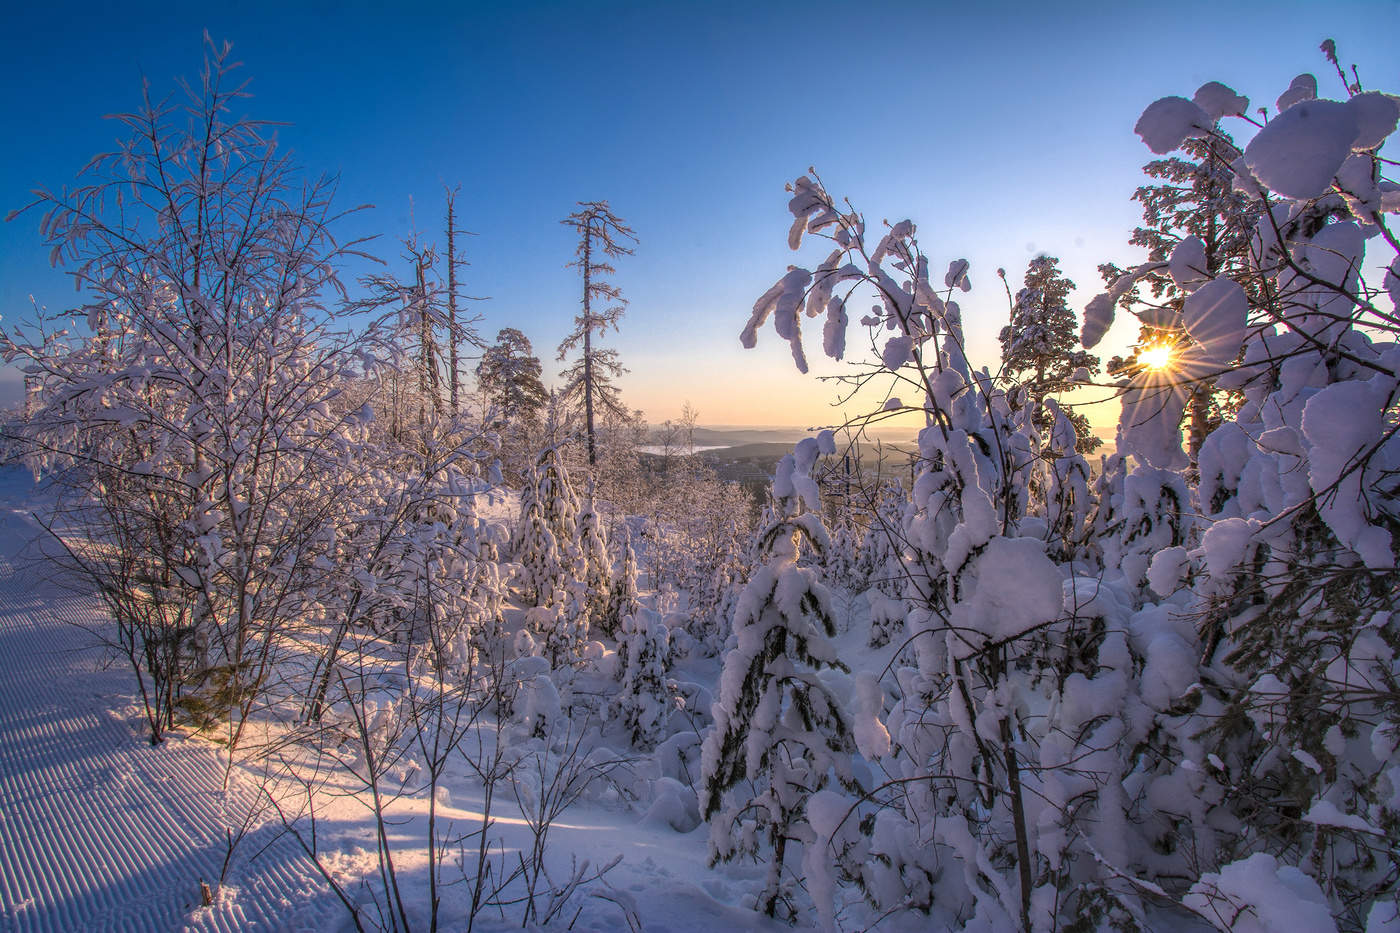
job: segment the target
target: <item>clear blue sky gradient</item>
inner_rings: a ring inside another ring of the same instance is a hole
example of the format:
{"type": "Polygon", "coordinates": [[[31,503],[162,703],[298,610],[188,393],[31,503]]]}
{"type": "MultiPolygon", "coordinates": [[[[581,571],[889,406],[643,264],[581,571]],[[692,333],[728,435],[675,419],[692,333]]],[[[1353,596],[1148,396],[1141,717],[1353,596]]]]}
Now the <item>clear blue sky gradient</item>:
{"type": "MultiPolygon", "coordinates": [[[[619,260],[616,281],[632,304],[614,344],[631,371],[623,383],[626,400],[658,423],[692,400],[707,424],[813,424],[837,420],[831,386],[796,374],[785,347],[766,329],[756,351],[742,351],[736,337],[753,302],[793,262],[813,265],[821,248],[788,252],[785,183],[815,164],[833,192],[849,196],[872,223],[912,217],[936,266],[967,256],[975,290],[962,302],[975,355],[994,365],[1007,302],[994,271],[1004,265],[1016,286],[1030,258],[1049,251],[1077,283],[1080,306],[1098,289],[1097,263],[1138,259],[1125,241],[1140,212],[1130,198],[1150,154],[1131,130],[1146,104],[1217,79],[1269,107],[1295,74],[1310,70],[1328,97],[1343,93],[1316,47],[1330,36],[1372,89],[1400,89],[1400,5],[1395,2],[1120,3],[668,3],[374,4],[362,2],[192,4],[10,3],[0,35],[0,213],[27,203],[30,188],[65,185],[93,154],[111,148],[120,128],[102,115],[135,108],[144,74],[160,92],[199,69],[202,31],[232,42],[251,84],[250,116],[289,123],[279,136],[308,170],[340,174],[339,205],[376,204],[344,225],[343,236],[380,234],[373,251],[393,261],[411,228],[440,237],[443,183],[458,185],[461,223],[472,231],[465,291],[482,296],[483,334],[511,325],[525,331],[548,366],[578,304],[570,235],[558,222],[581,200],[607,199],[641,237],[635,256],[619,260]]],[[[7,327],[31,316],[30,297],[55,310],[73,303],[72,288],[48,268],[35,213],[0,226],[0,312],[7,327]]],[[[0,374],[0,401],[14,398],[16,374],[0,374]]],[[[1108,341],[1122,347],[1132,328],[1121,321],[1108,341]]]]}

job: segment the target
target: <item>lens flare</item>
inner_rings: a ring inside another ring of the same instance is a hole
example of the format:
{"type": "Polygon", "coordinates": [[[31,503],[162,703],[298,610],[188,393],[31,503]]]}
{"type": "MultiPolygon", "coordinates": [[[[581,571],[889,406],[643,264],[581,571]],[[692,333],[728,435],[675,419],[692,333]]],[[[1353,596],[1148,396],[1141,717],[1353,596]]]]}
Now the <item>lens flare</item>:
{"type": "Polygon", "coordinates": [[[1173,346],[1168,343],[1159,343],[1146,346],[1140,349],[1138,353],[1138,361],[1146,369],[1150,371],[1162,371],[1170,368],[1173,363],[1173,346]]]}

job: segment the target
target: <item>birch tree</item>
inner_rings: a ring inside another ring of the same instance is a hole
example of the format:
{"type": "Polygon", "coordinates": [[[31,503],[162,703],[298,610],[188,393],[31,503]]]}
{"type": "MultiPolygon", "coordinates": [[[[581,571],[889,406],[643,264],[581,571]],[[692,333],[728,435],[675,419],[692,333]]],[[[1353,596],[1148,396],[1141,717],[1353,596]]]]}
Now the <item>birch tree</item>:
{"type": "MultiPolygon", "coordinates": [[[[34,205],[55,263],[66,263],[82,298],[75,308],[44,315],[34,330],[0,332],[3,357],[24,365],[34,385],[33,408],[23,431],[31,455],[62,487],[66,537],[76,561],[92,578],[120,627],[134,633],[132,660],[138,678],[168,681],[167,701],[198,694],[237,739],[250,707],[276,674],[278,653],[291,627],[318,614],[306,601],[317,560],[329,551],[341,483],[352,480],[347,441],[365,414],[347,410],[343,390],[359,376],[375,330],[359,338],[340,328],[332,302],[344,297],[336,268],[357,247],[334,239],[333,178],[304,179],[260,122],[232,114],[246,96],[227,44],[215,45],[207,36],[201,80],[181,86],[182,98],[156,99],[147,83],[137,110],[114,117],[129,134],[117,150],[92,159],[73,188],[40,191],[34,205]]],[[[159,742],[174,720],[176,703],[147,707],[152,742],[159,742]]]]}

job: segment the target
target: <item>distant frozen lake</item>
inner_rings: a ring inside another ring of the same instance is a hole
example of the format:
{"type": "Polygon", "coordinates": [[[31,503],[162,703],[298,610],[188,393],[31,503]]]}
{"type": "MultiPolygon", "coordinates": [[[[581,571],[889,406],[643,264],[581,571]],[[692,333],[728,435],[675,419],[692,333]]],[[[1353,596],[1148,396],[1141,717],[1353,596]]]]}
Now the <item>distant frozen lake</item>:
{"type": "MultiPolygon", "coordinates": [[[[684,448],[678,447],[672,448],[668,453],[678,456],[684,455],[688,452],[696,453],[713,450],[724,449],[730,445],[714,445],[710,446],[696,445],[688,451],[684,448]]],[[[648,445],[637,447],[638,452],[663,456],[667,454],[667,449],[659,445],[648,445]]]]}

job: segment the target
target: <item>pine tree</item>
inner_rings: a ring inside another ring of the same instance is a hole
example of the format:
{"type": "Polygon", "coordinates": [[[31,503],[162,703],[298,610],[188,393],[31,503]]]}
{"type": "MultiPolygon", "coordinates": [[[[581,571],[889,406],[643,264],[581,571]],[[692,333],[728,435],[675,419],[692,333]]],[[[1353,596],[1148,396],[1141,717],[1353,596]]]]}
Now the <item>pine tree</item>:
{"type": "MultiPolygon", "coordinates": [[[[1016,295],[1009,324],[1000,331],[1003,373],[1023,389],[1028,404],[1039,405],[1047,398],[1070,388],[1074,373],[1082,366],[1092,375],[1099,371],[1099,358],[1079,348],[1077,317],[1067,301],[1074,284],[1059,271],[1057,257],[1039,256],[1029,262],[1022,289],[1016,295]]],[[[1062,410],[1075,426],[1079,451],[1090,452],[1102,443],[1093,433],[1084,416],[1062,405],[1062,410]]],[[[1050,429],[1053,417],[1037,413],[1037,423],[1046,433],[1050,429]]]]}
{"type": "Polygon", "coordinates": [[[636,235],[611,209],[606,201],[598,202],[579,202],[580,209],[560,222],[579,231],[579,243],[572,266],[579,269],[583,280],[582,313],[575,317],[575,328],[558,346],[558,359],[562,361],[577,348],[580,356],[563,374],[565,381],[563,393],[567,401],[583,407],[589,466],[597,463],[595,412],[599,406],[619,414],[627,414],[621,403],[615,381],[623,371],[615,349],[599,349],[594,340],[610,327],[615,330],[626,303],[617,287],[603,279],[616,271],[608,260],[633,253],[626,241],[636,242],[636,235]],[[610,304],[601,310],[595,304],[610,304]]]}
{"type": "Polygon", "coordinates": [[[497,332],[495,344],[485,350],[476,370],[478,386],[487,401],[496,408],[499,420],[530,426],[537,424],[548,399],[548,395],[541,380],[542,363],[534,354],[530,340],[517,328],[504,328],[497,332]]]}
{"type": "MultiPolygon", "coordinates": [[[[1199,283],[1223,276],[1251,288],[1250,240],[1263,210],[1259,199],[1235,188],[1232,162],[1242,155],[1229,135],[1217,125],[1212,136],[1185,140],[1178,155],[1151,161],[1142,167],[1145,174],[1159,183],[1140,186],[1132,197],[1142,205],[1143,225],[1135,228],[1128,242],[1147,250],[1149,263],[1167,263],[1184,246],[1172,268],[1148,272],[1122,299],[1123,307],[1136,309],[1142,324],[1136,346],[1128,356],[1111,358],[1106,369],[1112,376],[1130,375],[1142,369],[1141,351],[1145,348],[1173,350],[1187,340],[1179,319],[1184,297],[1199,283]]],[[[1188,424],[1188,459],[1194,466],[1206,435],[1230,412],[1232,397],[1216,391],[1210,374],[1189,374],[1193,377],[1185,407],[1188,424]]],[[[1117,279],[1124,271],[1111,263],[1099,267],[1106,280],[1117,279]]]]}
{"type": "Polygon", "coordinates": [[[541,443],[541,418],[549,397],[541,381],[542,366],[527,337],[516,328],[503,328],[498,332],[495,343],[485,349],[475,372],[479,396],[486,411],[482,415],[491,419],[490,425],[499,440],[499,453],[503,474],[514,479],[527,469],[541,443]]]}
{"type": "MultiPolygon", "coordinates": [[[[1248,266],[1250,239],[1261,212],[1258,200],[1235,188],[1231,163],[1242,154],[1231,138],[1217,126],[1214,137],[1187,139],[1180,148],[1187,158],[1174,156],[1146,163],[1143,172],[1162,183],[1139,187],[1132,198],[1142,204],[1144,226],[1135,228],[1129,243],[1147,249],[1149,261],[1166,261],[1179,243],[1188,235],[1200,238],[1204,251],[1204,263],[1194,270],[1204,279],[1224,275],[1240,279],[1248,266]]],[[[1150,273],[1144,280],[1154,298],[1183,295],[1181,288],[1167,272],[1150,273]]]]}

